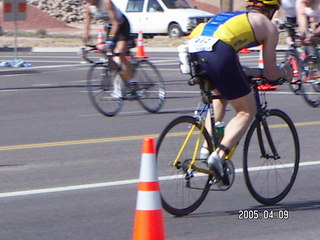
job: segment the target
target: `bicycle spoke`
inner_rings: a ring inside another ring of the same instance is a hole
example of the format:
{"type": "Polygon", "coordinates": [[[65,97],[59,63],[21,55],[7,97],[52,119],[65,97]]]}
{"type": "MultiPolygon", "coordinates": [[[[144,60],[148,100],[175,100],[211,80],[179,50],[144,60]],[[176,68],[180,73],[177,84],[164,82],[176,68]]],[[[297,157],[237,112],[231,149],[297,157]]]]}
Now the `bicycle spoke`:
{"type": "Polygon", "coordinates": [[[122,105],[122,80],[119,75],[117,71],[113,71],[106,66],[105,63],[95,63],[90,69],[88,73],[88,82],[87,86],[89,97],[95,108],[101,113],[107,116],[114,116],[120,109],[122,105]]]}
{"type": "Polygon", "coordinates": [[[282,200],[289,192],[294,182],[298,170],[299,158],[300,157],[298,135],[292,122],[286,114],[279,110],[270,110],[265,119],[266,122],[262,124],[260,120],[256,120],[250,128],[246,137],[244,148],[243,166],[246,183],[250,192],[255,199],[260,202],[267,205],[274,204],[282,200]],[[257,130],[261,127],[261,135],[257,130]],[[263,140],[263,146],[261,143],[263,140]]]}
{"type": "MultiPolygon", "coordinates": [[[[193,117],[189,116],[184,116],[176,119],[170,123],[160,136],[157,146],[157,156],[158,174],[160,181],[160,185],[163,207],[170,213],[174,215],[181,216],[189,214],[199,207],[205,198],[209,190],[209,182],[211,176],[195,172],[189,170],[189,165],[192,160],[196,143],[200,132],[199,131],[200,128],[193,117]],[[172,166],[177,156],[179,152],[179,159],[176,165],[172,166]],[[192,126],[196,126],[196,131],[189,132],[192,126]],[[190,138],[187,142],[186,140],[187,134],[190,138]],[[180,150],[182,146],[185,146],[181,152],[180,150]]],[[[207,168],[205,160],[199,159],[199,155],[198,153],[195,165],[200,168],[207,168]]],[[[209,135],[205,130],[201,139],[201,147],[204,141],[211,141],[209,135]]],[[[212,143],[208,142],[210,148],[212,149],[212,143]]]]}
{"type": "Polygon", "coordinates": [[[146,60],[139,61],[135,71],[136,71],[136,75],[138,82],[138,88],[137,93],[138,99],[141,105],[148,111],[152,113],[158,112],[162,108],[165,98],[165,94],[164,83],[160,74],[156,67],[150,62],[146,60]]]}

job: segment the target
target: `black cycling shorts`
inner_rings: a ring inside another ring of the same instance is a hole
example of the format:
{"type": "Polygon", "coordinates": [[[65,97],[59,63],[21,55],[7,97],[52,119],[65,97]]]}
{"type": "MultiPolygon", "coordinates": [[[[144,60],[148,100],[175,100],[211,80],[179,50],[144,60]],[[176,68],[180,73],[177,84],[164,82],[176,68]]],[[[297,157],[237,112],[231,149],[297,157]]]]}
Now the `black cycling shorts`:
{"type": "Polygon", "coordinates": [[[219,40],[213,47],[213,51],[202,51],[197,53],[199,60],[200,68],[206,72],[211,83],[212,89],[218,89],[225,99],[230,100],[236,99],[244,96],[250,93],[251,89],[248,83],[247,78],[241,67],[238,56],[237,52],[229,45],[219,40]]]}
{"type": "MultiPolygon", "coordinates": [[[[120,20],[120,24],[118,32],[116,35],[116,41],[129,41],[131,39],[130,34],[130,26],[129,22],[125,16],[123,15],[122,19],[120,20]]],[[[105,30],[108,36],[108,33],[111,27],[112,26],[107,24],[105,27],[105,30]]]]}

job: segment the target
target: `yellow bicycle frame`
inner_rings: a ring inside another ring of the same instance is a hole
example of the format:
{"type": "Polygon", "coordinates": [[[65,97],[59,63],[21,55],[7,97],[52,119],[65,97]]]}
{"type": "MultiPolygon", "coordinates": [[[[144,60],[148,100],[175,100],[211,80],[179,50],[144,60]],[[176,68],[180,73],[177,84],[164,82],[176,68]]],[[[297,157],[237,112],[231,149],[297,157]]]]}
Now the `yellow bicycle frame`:
{"type": "MultiPolygon", "coordinates": [[[[209,174],[213,172],[207,170],[194,167],[195,160],[200,147],[201,139],[202,134],[205,127],[205,120],[203,120],[201,126],[196,143],[193,154],[192,159],[188,167],[188,170],[192,170],[193,169],[197,171],[209,174]]],[[[191,128],[187,134],[187,136],[182,145],[173,163],[173,166],[176,166],[189,141],[191,137],[194,133],[196,127],[197,126],[193,124],[191,128]]],[[[233,147],[230,152],[226,157],[225,159],[230,160],[234,153],[237,147],[237,145],[233,147]]],[[[213,151],[215,149],[214,147],[213,151]]]]}

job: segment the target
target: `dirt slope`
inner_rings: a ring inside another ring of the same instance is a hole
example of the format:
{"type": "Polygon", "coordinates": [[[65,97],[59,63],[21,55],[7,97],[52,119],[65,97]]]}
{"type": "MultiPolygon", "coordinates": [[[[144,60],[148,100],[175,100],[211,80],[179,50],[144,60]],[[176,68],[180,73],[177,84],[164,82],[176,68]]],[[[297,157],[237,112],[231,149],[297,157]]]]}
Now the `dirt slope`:
{"type": "MultiPolygon", "coordinates": [[[[23,21],[18,21],[18,30],[35,30],[44,29],[48,31],[66,31],[73,30],[77,29],[69,25],[50,16],[37,8],[33,6],[28,4],[27,7],[27,20],[23,21]]],[[[3,5],[4,4],[0,3],[0,27],[1,25],[4,30],[9,30],[7,31],[13,30],[14,25],[13,22],[4,22],[3,19],[3,5]]]]}

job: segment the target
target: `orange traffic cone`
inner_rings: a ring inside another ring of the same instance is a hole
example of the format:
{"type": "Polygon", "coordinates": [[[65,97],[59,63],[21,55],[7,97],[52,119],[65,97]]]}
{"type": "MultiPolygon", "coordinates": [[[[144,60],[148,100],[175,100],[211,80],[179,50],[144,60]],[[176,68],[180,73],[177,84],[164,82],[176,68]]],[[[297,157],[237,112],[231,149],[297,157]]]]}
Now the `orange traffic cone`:
{"type": "MultiPolygon", "coordinates": [[[[260,47],[259,53],[258,68],[262,69],[264,68],[263,51],[264,47],[262,44],[260,47]]],[[[270,84],[263,84],[259,86],[258,85],[258,90],[265,90],[263,91],[270,90],[275,90],[279,88],[275,86],[271,86],[270,84]]]]}
{"type": "Polygon", "coordinates": [[[157,173],[154,140],[153,138],[145,138],[143,142],[142,151],[141,163],[140,170],[140,181],[138,185],[138,189],[136,209],[135,216],[133,236],[132,240],[164,240],[165,238],[164,226],[162,208],[161,204],[160,189],[157,173]]]}
{"type": "Polygon", "coordinates": [[[93,51],[94,52],[101,52],[101,50],[99,50],[99,47],[103,46],[105,44],[104,41],[103,34],[103,30],[104,29],[100,28],[99,27],[98,32],[96,46],[98,49],[93,51]]]}
{"type": "Polygon", "coordinates": [[[143,36],[142,30],[140,30],[138,35],[137,44],[137,51],[135,57],[136,58],[147,58],[149,57],[145,55],[143,41],[144,41],[143,36]]]}
{"type": "Polygon", "coordinates": [[[251,52],[248,48],[244,48],[240,50],[239,53],[250,53],[251,52]]]}

